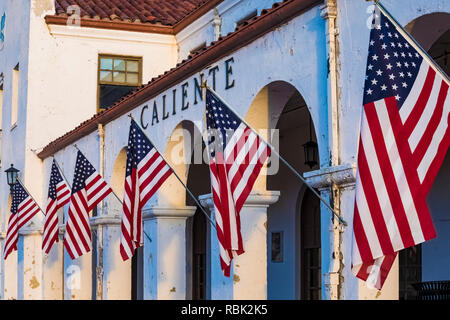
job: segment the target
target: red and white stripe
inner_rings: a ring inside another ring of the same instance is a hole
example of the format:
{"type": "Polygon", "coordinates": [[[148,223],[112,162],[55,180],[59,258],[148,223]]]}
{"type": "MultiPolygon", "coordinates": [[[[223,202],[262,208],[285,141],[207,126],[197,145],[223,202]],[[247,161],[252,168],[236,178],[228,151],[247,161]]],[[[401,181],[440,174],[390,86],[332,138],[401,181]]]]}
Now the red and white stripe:
{"type": "Polygon", "coordinates": [[[6,259],[11,252],[17,250],[18,230],[26,224],[41,210],[31,196],[29,196],[19,204],[17,210],[17,214],[11,214],[9,219],[8,226],[4,249],[4,259],[6,259]]]}
{"type": "Polygon", "coordinates": [[[173,171],[156,149],[153,147],[149,153],[137,164],[137,169],[132,167],[132,173],[126,177],[125,182],[121,228],[122,233],[121,238],[120,252],[124,261],[132,257],[135,249],[143,244],[143,232],[142,209],[145,204],[154,194],[164,182],[172,173],[173,171]]]}
{"type": "Polygon", "coordinates": [[[449,119],[450,109],[449,84],[423,59],[420,70],[409,95],[399,111],[394,97],[383,99],[365,105],[362,119],[358,158],[358,169],[356,187],[352,268],[354,274],[380,290],[399,250],[421,243],[435,237],[435,232],[426,202],[426,196],[446,154],[450,141],[449,119]]]}
{"type": "Polygon", "coordinates": [[[226,276],[230,276],[230,267],[233,256],[242,254],[244,251],[241,232],[240,212],[254,184],[263,165],[270,153],[270,148],[252,131],[242,122],[226,146],[224,152],[216,152],[215,156],[210,160],[211,181],[214,205],[217,232],[219,243],[221,266],[226,276]]]}
{"type": "Polygon", "coordinates": [[[96,172],[86,179],[86,187],[72,194],[70,200],[68,219],[66,226],[66,231],[64,240],[64,244],[69,256],[73,259],[77,258],[91,250],[91,233],[89,221],[89,212],[108,195],[113,191],[101,176],[101,175],[96,172]]]}
{"type": "Polygon", "coordinates": [[[11,214],[9,218],[7,233],[5,242],[3,250],[3,256],[5,260],[6,260],[10,253],[16,250],[17,250],[18,231],[17,224],[17,218],[18,214],[11,214]]]}
{"type": "Polygon", "coordinates": [[[25,225],[41,210],[37,203],[33,200],[31,196],[28,196],[25,200],[20,203],[18,207],[18,230],[25,225]]]}
{"type": "Polygon", "coordinates": [[[56,200],[53,200],[50,196],[47,201],[46,214],[44,220],[44,227],[42,248],[45,254],[48,254],[52,247],[54,243],[59,241],[58,230],[58,218],[57,211],[65,205],[69,203],[71,194],[70,189],[68,184],[63,180],[56,185],[56,200]]]}

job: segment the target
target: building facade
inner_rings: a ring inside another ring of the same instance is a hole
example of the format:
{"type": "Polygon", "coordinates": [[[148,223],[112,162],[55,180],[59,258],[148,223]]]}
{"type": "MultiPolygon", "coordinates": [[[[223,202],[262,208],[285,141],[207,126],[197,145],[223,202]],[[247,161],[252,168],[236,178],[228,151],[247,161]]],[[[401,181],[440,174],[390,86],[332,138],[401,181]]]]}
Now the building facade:
{"type": "MultiPolygon", "coordinates": [[[[5,0],[0,2],[0,15],[3,19],[0,49],[1,171],[13,166],[20,170],[20,178],[41,207],[45,207],[51,162],[56,159],[69,183],[73,180],[77,146],[111,185],[117,197],[111,195],[91,213],[92,251],[73,261],[64,250],[62,241],[69,205],[60,210],[60,240],[46,257],[41,251],[43,216],[37,216],[19,232],[18,250],[1,262],[1,299],[406,299],[414,296],[413,282],[450,279],[450,258],[445,245],[450,237],[449,202],[450,160],[448,155],[427,198],[438,238],[401,252],[382,290],[371,289],[351,273],[352,228],[356,159],[365,71],[373,3],[360,0],[288,0],[281,2],[266,0],[235,0],[143,1],[146,5],[125,1],[120,8],[105,0],[103,4],[52,0],[5,0]],[[207,209],[212,210],[210,179],[207,162],[203,161],[204,102],[200,85],[204,80],[254,128],[277,147],[281,155],[338,210],[348,225],[343,227],[309,189],[276,158],[272,157],[259,177],[241,213],[245,253],[234,259],[231,277],[224,277],[220,268],[217,235],[176,177],[172,176],[146,205],[144,212],[145,242],[132,260],[123,262],[119,253],[121,206],[123,191],[130,115],[138,122],[188,187],[207,209]],[[318,144],[317,164],[305,165],[303,146],[308,140],[318,144]]],[[[450,4],[445,0],[386,1],[382,4],[449,74],[450,4]]],[[[3,248],[11,201],[5,173],[0,189],[0,237],[3,248]]]]}

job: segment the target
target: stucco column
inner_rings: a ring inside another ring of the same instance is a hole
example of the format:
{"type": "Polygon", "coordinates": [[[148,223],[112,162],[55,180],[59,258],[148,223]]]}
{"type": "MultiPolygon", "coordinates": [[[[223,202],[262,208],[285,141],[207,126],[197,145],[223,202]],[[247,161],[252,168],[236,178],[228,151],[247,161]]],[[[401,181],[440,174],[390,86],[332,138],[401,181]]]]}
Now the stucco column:
{"type": "Polygon", "coordinates": [[[186,299],[186,219],[194,215],[197,207],[188,206],[176,208],[154,207],[144,209],[143,214],[145,235],[144,236],[144,252],[143,256],[144,274],[144,278],[143,293],[144,299],[186,299]]]}
{"type": "MultiPolygon", "coordinates": [[[[241,231],[245,253],[233,259],[233,265],[230,279],[224,281],[224,277],[220,268],[217,234],[213,228],[210,234],[210,263],[208,266],[210,269],[210,299],[267,299],[267,210],[269,206],[277,201],[280,195],[280,191],[253,191],[247,199],[240,213],[241,225],[241,231]]],[[[201,201],[212,211],[213,205],[212,194],[200,196],[201,201]]]]}
{"type": "Polygon", "coordinates": [[[108,300],[129,300],[131,297],[131,259],[123,261],[120,254],[121,220],[119,216],[113,215],[101,215],[90,219],[92,230],[96,230],[98,235],[102,232],[102,237],[98,236],[97,251],[97,265],[96,270],[93,270],[97,279],[97,299],[108,300]]]}
{"type": "Polygon", "coordinates": [[[345,255],[351,255],[352,220],[353,214],[352,213],[353,204],[349,209],[349,203],[342,203],[341,199],[351,200],[354,196],[354,192],[346,187],[354,184],[355,180],[356,168],[355,164],[348,164],[344,165],[327,167],[304,173],[307,182],[310,186],[319,190],[324,200],[332,204],[334,208],[348,224],[346,228],[343,226],[324,203],[321,202],[321,260],[322,282],[322,300],[335,300],[344,298],[345,285],[344,280],[351,282],[354,277],[351,273],[351,258],[348,264],[344,264],[344,258],[343,254],[344,248],[348,248],[345,255]],[[343,242],[344,237],[351,242],[343,242]]]}
{"type": "Polygon", "coordinates": [[[54,243],[48,255],[42,253],[43,267],[43,299],[48,300],[60,300],[64,298],[64,281],[62,273],[63,272],[64,258],[63,260],[64,255],[63,234],[59,233],[59,242],[54,243]]]}
{"type": "Polygon", "coordinates": [[[356,164],[346,164],[338,166],[328,167],[305,173],[304,175],[310,185],[320,190],[323,197],[329,201],[332,192],[335,200],[333,205],[337,205],[342,218],[348,223],[347,227],[340,225],[336,219],[332,219],[332,213],[325,205],[321,204],[321,212],[323,217],[321,230],[322,236],[321,242],[322,250],[322,299],[363,299],[398,299],[398,259],[394,264],[384,285],[382,290],[368,288],[366,283],[355,277],[351,271],[351,263],[353,226],[353,215],[355,196],[356,164]]]}
{"type": "Polygon", "coordinates": [[[27,226],[19,230],[17,263],[17,298],[20,300],[38,300],[42,299],[42,248],[42,226],[32,222],[27,226]]]}
{"type": "MultiPolygon", "coordinates": [[[[6,260],[1,257],[1,296],[2,300],[17,300],[17,251],[12,251],[6,260]]],[[[6,231],[1,234],[1,242],[2,256],[5,243],[6,235],[6,231]]]]}
{"type": "MultiPolygon", "coordinates": [[[[64,300],[92,300],[92,250],[89,252],[73,260],[70,257],[65,248],[64,247],[63,256],[63,275],[62,275],[64,282],[64,300]]],[[[60,233],[65,234],[65,224],[60,226],[60,233]]]]}

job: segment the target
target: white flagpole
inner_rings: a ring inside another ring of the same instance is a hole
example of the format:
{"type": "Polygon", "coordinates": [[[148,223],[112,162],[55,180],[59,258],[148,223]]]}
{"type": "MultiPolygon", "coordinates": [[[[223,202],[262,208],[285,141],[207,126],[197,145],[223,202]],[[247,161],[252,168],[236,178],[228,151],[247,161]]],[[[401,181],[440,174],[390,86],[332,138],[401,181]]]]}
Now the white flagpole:
{"type": "Polygon", "coordinates": [[[405,37],[415,49],[421,53],[424,60],[426,60],[435,71],[436,73],[440,74],[446,83],[450,86],[450,78],[424,49],[420,45],[401,25],[387,10],[378,0],[374,0],[375,4],[380,10],[399,31],[403,37],[405,37]]]}
{"type": "Polygon", "coordinates": [[[227,106],[246,126],[265,143],[271,148],[272,152],[274,152],[278,157],[297,177],[319,198],[332,212],[337,218],[342,225],[347,226],[347,224],[333,208],[329,205],[325,199],[318,194],[316,190],[310,186],[302,176],[281,156],[273,146],[259,135],[240,115],[230,106],[212,89],[205,83],[204,86],[207,90],[209,90],[227,106]]]}
{"type": "Polygon", "coordinates": [[[211,219],[206,211],[206,210],[200,203],[197,199],[189,189],[184,183],[173,168],[170,165],[163,155],[157,150],[155,145],[152,141],[146,134],[144,131],[136,121],[131,114],[127,115],[135,122],[150,142],[158,152],[163,159],[171,169],[174,174],[179,181],[183,186],[191,197],[196,203],[205,216],[209,221],[214,228],[216,228],[214,223],[212,219],[211,219]]]}

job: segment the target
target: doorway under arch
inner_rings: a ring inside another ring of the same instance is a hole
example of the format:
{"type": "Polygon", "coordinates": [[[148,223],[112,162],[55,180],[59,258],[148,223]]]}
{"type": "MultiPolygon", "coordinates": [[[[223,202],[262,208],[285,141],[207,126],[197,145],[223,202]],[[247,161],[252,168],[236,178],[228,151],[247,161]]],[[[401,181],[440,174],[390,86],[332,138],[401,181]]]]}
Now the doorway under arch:
{"type": "Polygon", "coordinates": [[[300,298],[303,300],[321,300],[321,232],[320,201],[314,193],[307,188],[304,193],[299,214],[300,226],[299,224],[300,234],[300,270],[301,274],[300,281],[301,286],[300,287],[301,292],[300,298]]]}
{"type": "MultiPolygon", "coordinates": [[[[450,227],[448,220],[450,201],[448,194],[450,187],[450,155],[448,151],[427,198],[427,202],[430,210],[437,235],[436,239],[399,251],[399,300],[416,299],[417,293],[411,284],[426,281],[450,280],[450,255],[447,250],[450,239],[450,227]]],[[[439,12],[421,16],[408,24],[405,28],[428,53],[448,76],[450,72],[450,13],[439,12]]]]}
{"type": "MultiPolygon", "coordinates": [[[[172,176],[172,182],[168,180],[162,188],[171,189],[172,194],[176,190],[178,201],[175,205],[184,206],[193,206],[198,208],[192,217],[187,218],[186,223],[186,299],[191,300],[202,300],[207,299],[208,272],[207,265],[207,260],[209,256],[207,253],[207,239],[209,231],[209,223],[204,213],[200,210],[195,201],[176,178],[172,176]]],[[[197,199],[201,195],[208,194],[211,192],[209,171],[209,167],[203,158],[203,152],[205,148],[200,130],[192,121],[184,120],[175,127],[171,134],[165,153],[165,157],[177,173],[187,187],[197,199]]]]}
{"type": "MultiPolygon", "coordinates": [[[[320,210],[316,199],[306,191],[306,186],[282,163],[272,157],[267,168],[266,189],[280,191],[280,196],[277,202],[269,206],[267,218],[267,289],[268,299],[298,299],[303,298],[320,299],[321,273],[320,249],[321,245],[320,224],[320,210]],[[313,224],[318,222],[318,227],[313,224]]],[[[268,129],[277,129],[271,133],[271,142],[278,150],[281,156],[300,174],[319,168],[319,157],[314,120],[316,115],[311,115],[309,107],[300,92],[292,85],[283,81],[276,81],[269,84],[261,90],[255,98],[254,103],[261,99],[256,108],[252,105],[245,119],[252,119],[252,111],[267,116],[265,120],[268,129]],[[306,164],[304,145],[310,141],[315,147],[316,158],[314,163],[306,164]]],[[[258,128],[263,128],[264,120],[260,119],[258,128]]]]}
{"type": "MultiPolygon", "coordinates": [[[[197,206],[197,209],[193,217],[188,218],[186,226],[187,251],[187,291],[190,299],[195,300],[204,300],[208,298],[208,289],[209,279],[208,260],[210,256],[208,252],[208,235],[211,231],[208,219],[192,198],[186,193],[186,205],[191,206],[197,206]]],[[[205,146],[199,130],[193,125],[185,127],[189,132],[191,140],[191,151],[186,184],[189,189],[197,199],[201,195],[209,194],[211,190],[209,168],[208,164],[204,161],[203,154],[205,146]]]]}

